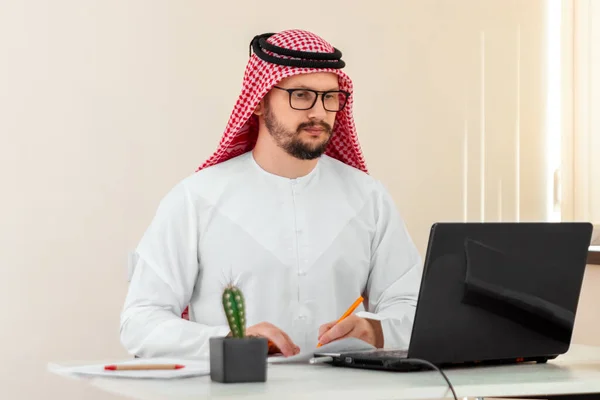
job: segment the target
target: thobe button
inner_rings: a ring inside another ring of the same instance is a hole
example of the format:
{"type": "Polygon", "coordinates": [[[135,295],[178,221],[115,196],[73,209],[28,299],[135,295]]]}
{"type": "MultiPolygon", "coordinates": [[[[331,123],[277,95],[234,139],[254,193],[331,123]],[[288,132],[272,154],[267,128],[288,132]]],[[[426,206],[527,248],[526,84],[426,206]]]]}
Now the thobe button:
{"type": "Polygon", "coordinates": [[[299,270],[298,273],[298,275],[303,276],[307,275],[306,274],[306,271],[304,270],[299,270]]]}

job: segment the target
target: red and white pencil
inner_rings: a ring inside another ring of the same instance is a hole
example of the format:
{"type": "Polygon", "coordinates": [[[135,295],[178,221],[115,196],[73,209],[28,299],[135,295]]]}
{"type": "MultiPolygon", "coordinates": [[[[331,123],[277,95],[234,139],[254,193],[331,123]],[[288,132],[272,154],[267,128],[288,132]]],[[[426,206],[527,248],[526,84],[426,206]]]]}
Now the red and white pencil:
{"type": "Polygon", "coordinates": [[[185,367],[184,365],[176,364],[143,364],[141,365],[107,365],[103,368],[106,370],[116,371],[137,370],[164,370],[181,369],[185,367]]]}

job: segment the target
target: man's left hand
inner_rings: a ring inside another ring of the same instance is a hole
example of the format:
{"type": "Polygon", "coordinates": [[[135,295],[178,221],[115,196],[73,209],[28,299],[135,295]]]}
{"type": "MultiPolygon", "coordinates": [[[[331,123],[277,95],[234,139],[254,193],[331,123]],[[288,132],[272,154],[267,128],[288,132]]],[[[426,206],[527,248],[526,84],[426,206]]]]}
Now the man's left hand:
{"type": "Polygon", "coordinates": [[[323,345],[332,341],[350,337],[354,337],[364,341],[378,348],[383,348],[383,335],[380,321],[376,320],[362,318],[353,314],[336,324],[336,320],[322,325],[319,329],[319,334],[318,341],[323,345]]]}

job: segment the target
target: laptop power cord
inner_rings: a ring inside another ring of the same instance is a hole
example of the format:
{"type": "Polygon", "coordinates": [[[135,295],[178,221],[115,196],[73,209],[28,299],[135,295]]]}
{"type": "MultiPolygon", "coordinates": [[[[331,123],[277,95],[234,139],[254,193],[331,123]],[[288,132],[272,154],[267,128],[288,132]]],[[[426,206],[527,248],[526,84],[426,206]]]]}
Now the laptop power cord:
{"type": "Polygon", "coordinates": [[[452,393],[455,400],[458,400],[454,389],[450,381],[444,372],[439,368],[430,362],[425,360],[414,358],[408,358],[401,361],[404,363],[414,365],[423,365],[440,373],[444,379],[447,383],[452,393]]]}

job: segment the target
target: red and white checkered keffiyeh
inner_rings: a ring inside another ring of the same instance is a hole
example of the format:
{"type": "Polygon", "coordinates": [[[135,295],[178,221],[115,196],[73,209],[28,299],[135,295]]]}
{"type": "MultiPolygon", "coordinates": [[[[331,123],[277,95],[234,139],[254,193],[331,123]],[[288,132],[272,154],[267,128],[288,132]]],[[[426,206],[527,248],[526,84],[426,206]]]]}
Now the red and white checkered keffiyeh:
{"type": "MultiPolygon", "coordinates": [[[[329,68],[304,68],[279,65],[267,62],[252,54],[246,68],[243,81],[243,88],[234,108],[217,149],[196,171],[222,162],[251,150],[256,142],[258,130],[258,121],[253,112],[261,100],[279,81],[290,76],[315,72],[331,72],[338,75],[340,89],[352,93],[353,85],[349,77],[339,69],[329,68]]],[[[357,136],[352,112],[353,104],[352,96],[350,96],[344,109],[337,114],[332,137],[325,154],[363,171],[368,173],[357,136]]],[[[326,53],[334,53],[334,47],[323,39],[312,33],[302,30],[288,30],[276,34],[268,38],[267,42],[279,47],[300,51],[326,53]]]]}
{"type": "MultiPolygon", "coordinates": [[[[279,82],[283,79],[294,75],[318,72],[331,72],[337,74],[339,78],[339,89],[352,93],[353,85],[351,79],[339,69],[333,68],[308,68],[287,66],[275,64],[265,61],[252,54],[246,68],[243,81],[243,87],[226,127],[217,149],[202,165],[198,167],[197,171],[225,161],[252,150],[257,139],[258,129],[258,119],[253,113],[262,98],[279,82]]],[[[352,114],[353,104],[352,96],[350,96],[344,109],[336,115],[332,137],[325,154],[346,164],[368,173],[358,139],[352,114]]],[[[269,37],[267,41],[276,46],[288,49],[308,52],[331,53],[335,50],[333,46],[317,35],[303,30],[287,30],[269,37]]],[[[189,311],[187,306],[182,315],[183,319],[189,319],[189,311]]]]}

